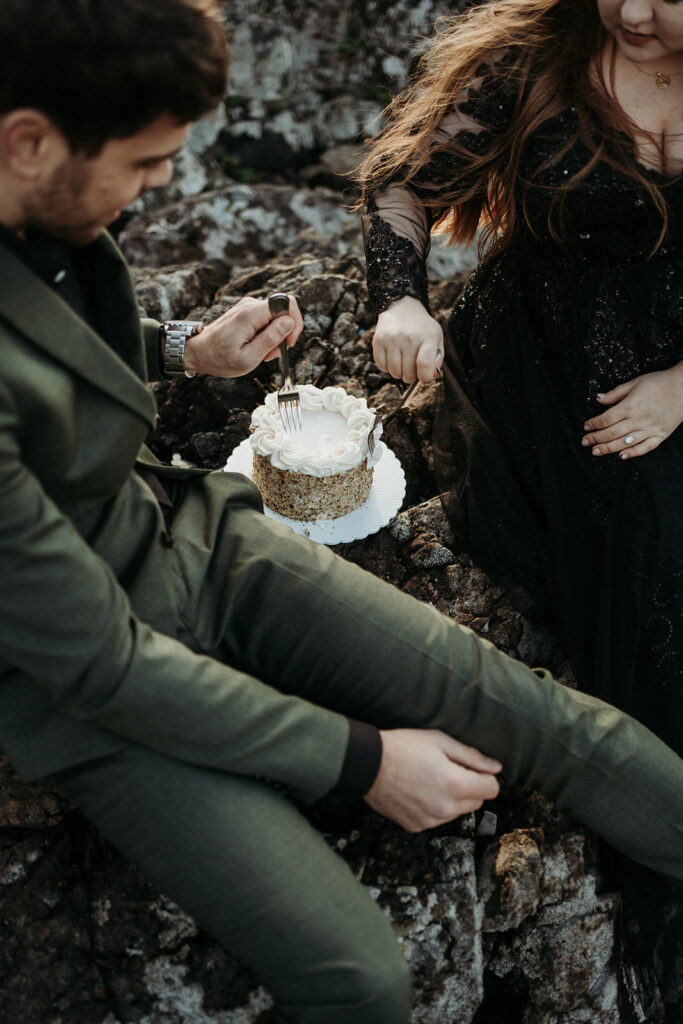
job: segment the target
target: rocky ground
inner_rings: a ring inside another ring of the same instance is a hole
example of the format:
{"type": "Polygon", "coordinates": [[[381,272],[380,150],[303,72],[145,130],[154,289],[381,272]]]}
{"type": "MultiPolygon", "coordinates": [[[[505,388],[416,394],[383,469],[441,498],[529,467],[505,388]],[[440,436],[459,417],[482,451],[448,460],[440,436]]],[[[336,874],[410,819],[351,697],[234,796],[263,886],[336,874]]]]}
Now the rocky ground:
{"type": "MultiPolygon", "coordinates": [[[[120,243],[131,264],[144,314],[210,319],[242,296],[285,290],[297,293],[307,326],[293,361],[296,379],[343,386],[387,410],[398,399],[398,387],[377,371],[369,355],[373,318],[367,304],[358,224],[346,173],[356,159],[364,136],[375,131],[384,101],[401,85],[435,18],[459,3],[322,0],[313,6],[294,0],[235,0],[228,6],[234,40],[233,70],[226,104],[195,129],[172,185],[128,210],[117,227],[120,243]]],[[[374,816],[364,805],[322,800],[310,816],[389,916],[415,976],[414,1024],[677,1024],[683,1023],[683,901],[642,874],[636,878],[589,833],[559,815],[538,795],[505,791],[485,812],[431,833],[413,837],[374,816]]],[[[273,1019],[268,994],[179,908],[153,889],[47,784],[27,786],[0,760],[0,1024],[266,1024],[273,1019]]],[[[395,520],[375,535],[337,548],[338,552],[478,632],[516,658],[549,668],[569,686],[572,675],[553,637],[524,616],[517,596],[502,592],[475,566],[443,515],[433,474],[430,437],[439,385],[423,385],[387,428],[386,439],[407,472],[407,497],[395,520]]],[[[246,436],[251,410],[277,382],[277,364],[267,364],[240,381],[199,378],[155,385],[160,417],[152,443],[160,458],[175,456],[219,470],[234,447],[246,436]]],[[[439,316],[445,316],[474,262],[470,252],[448,252],[437,243],[431,262],[432,302],[439,316]]]]}
{"type": "MultiPolygon", "coordinates": [[[[656,935],[644,937],[647,953],[637,953],[641,937],[637,919],[615,884],[614,867],[591,834],[560,817],[540,796],[506,792],[482,814],[430,834],[411,836],[372,815],[363,805],[323,800],[312,817],[390,917],[416,978],[414,1024],[612,1024],[625,1021],[680,1022],[683,1018],[683,905],[664,889],[651,895],[659,900],[656,935]]],[[[155,891],[49,786],[22,786],[5,764],[0,781],[0,989],[0,1020],[13,1024],[263,1024],[271,1019],[268,995],[183,912],[155,891]]],[[[295,379],[342,385],[389,409],[400,391],[375,369],[370,356],[371,318],[358,252],[338,256],[336,245],[305,229],[276,260],[240,268],[219,288],[221,269],[193,259],[158,271],[148,266],[135,270],[142,307],[149,315],[161,315],[170,300],[177,314],[209,320],[244,294],[261,295],[285,288],[298,294],[307,327],[293,359],[295,379]]],[[[571,686],[571,675],[552,636],[523,616],[517,605],[473,564],[444,517],[433,479],[430,437],[438,387],[423,384],[387,428],[386,439],[405,467],[408,484],[404,507],[388,527],[365,539],[337,547],[339,553],[481,633],[511,655],[549,668],[571,686]]],[[[275,362],[240,380],[224,381],[203,377],[155,385],[161,420],[151,442],[158,455],[169,460],[175,455],[219,470],[247,432],[251,410],[278,381],[275,362]]],[[[467,274],[433,286],[434,307],[444,315],[467,274]]],[[[137,226],[120,239],[136,268],[142,260],[137,226]]],[[[193,201],[177,207],[174,216],[192,218],[193,201]]]]}

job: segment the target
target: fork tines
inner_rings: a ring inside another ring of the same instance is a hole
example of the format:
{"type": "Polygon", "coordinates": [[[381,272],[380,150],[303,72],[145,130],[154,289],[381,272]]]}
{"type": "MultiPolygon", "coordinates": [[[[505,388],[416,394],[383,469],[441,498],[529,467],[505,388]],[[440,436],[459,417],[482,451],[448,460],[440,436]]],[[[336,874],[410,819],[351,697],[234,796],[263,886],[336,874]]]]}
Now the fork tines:
{"type": "Polygon", "coordinates": [[[278,399],[278,406],[283,427],[286,432],[291,432],[302,429],[302,410],[299,392],[291,381],[289,370],[286,340],[283,340],[280,347],[282,366],[284,381],[277,393],[278,399]]]}
{"type": "Polygon", "coordinates": [[[278,392],[278,406],[283,427],[286,432],[291,432],[302,429],[302,413],[300,399],[298,392],[294,387],[291,391],[286,388],[292,387],[291,383],[288,379],[283,386],[278,392]]]}
{"type": "MultiPolygon", "coordinates": [[[[278,406],[283,427],[286,432],[291,432],[302,428],[302,412],[299,392],[291,381],[286,339],[283,339],[280,345],[280,352],[283,383],[277,393],[278,397],[278,406]]],[[[286,314],[289,310],[289,296],[285,293],[276,293],[269,296],[268,301],[271,319],[286,314]]]]}

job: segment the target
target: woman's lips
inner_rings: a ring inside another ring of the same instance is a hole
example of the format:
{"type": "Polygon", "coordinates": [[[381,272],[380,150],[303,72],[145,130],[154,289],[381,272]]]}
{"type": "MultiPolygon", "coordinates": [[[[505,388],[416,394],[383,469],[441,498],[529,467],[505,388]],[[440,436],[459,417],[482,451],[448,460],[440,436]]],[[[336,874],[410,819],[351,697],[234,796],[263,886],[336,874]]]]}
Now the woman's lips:
{"type": "Polygon", "coordinates": [[[622,27],[621,31],[624,41],[630,45],[639,46],[644,46],[653,41],[656,37],[653,35],[645,35],[631,32],[622,27]]]}

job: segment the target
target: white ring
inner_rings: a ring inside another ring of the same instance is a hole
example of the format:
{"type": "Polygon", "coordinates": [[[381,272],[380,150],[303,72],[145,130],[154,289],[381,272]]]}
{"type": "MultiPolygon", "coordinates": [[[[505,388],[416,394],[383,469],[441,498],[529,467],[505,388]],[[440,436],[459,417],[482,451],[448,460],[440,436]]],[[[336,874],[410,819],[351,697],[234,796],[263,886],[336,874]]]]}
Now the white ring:
{"type": "Polygon", "coordinates": [[[632,446],[634,443],[634,439],[633,435],[629,433],[624,437],[624,441],[627,446],[632,446]]]}

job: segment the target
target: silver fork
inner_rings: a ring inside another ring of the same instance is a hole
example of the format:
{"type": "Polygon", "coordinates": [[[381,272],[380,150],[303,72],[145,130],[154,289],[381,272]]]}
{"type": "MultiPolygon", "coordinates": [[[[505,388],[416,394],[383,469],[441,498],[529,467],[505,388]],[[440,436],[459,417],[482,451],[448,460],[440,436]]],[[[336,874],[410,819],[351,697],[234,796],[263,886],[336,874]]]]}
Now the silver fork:
{"type": "Polygon", "coordinates": [[[376,413],[370,429],[368,437],[368,447],[371,455],[374,455],[376,443],[374,436],[374,431],[380,423],[384,426],[389,420],[393,418],[405,403],[420,382],[419,380],[415,380],[406,390],[402,396],[398,404],[387,414],[383,417],[376,413]]]}
{"type": "MultiPolygon", "coordinates": [[[[280,354],[283,383],[277,393],[279,411],[283,427],[286,432],[290,432],[302,429],[302,412],[300,396],[298,391],[291,381],[287,346],[286,339],[283,339],[280,346],[280,354]]],[[[289,312],[289,296],[285,293],[275,293],[268,297],[268,303],[271,316],[271,320],[289,312]]]]}

